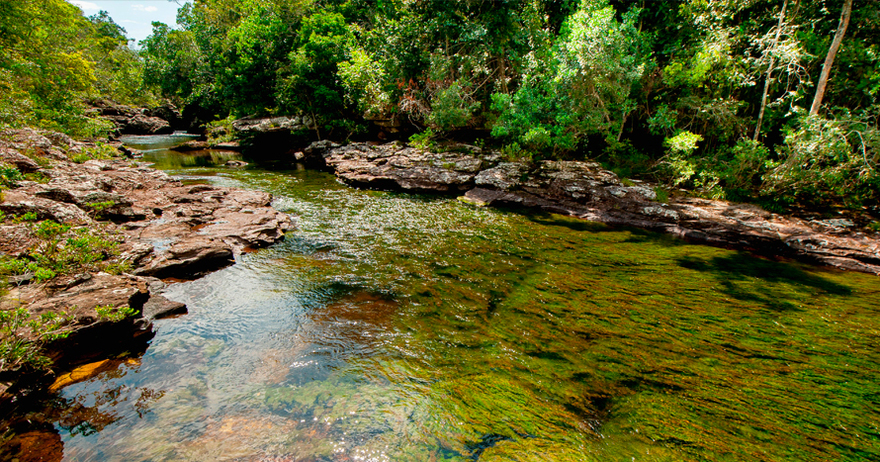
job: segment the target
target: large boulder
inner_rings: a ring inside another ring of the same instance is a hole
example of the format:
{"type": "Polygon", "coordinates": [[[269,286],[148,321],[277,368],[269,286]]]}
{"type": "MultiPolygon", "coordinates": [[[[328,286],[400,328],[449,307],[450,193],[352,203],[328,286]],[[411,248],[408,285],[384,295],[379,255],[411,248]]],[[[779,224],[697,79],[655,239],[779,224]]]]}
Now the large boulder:
{"type": "Polygon", "coordinates": [[[249,136],[276,133],[290,133],[294,131],[305,130],[310,130],[314,127],[314,123],[309,117],[289,116],[279,116],[277,117],[271,117],[244,119],[235,120],[232,125],[235,132],[241,136],[249,136]]]}
{"type": "MultiPolygon", "coordinates": [[[[323,152],[324,163],[346,182],[356,186],[387,188],[420,192],[461,193],[474,187],[476,175],[486,166],[496,162],[496,157],[487,158],[481,155],[478,147],[462,147],[461,152],[455,151],[436,153],[409,147],[397,142],[378,145],[363,143],[356,143],[327,150],[323,152]]],[[[312,147],[314,151],[320,151],[319,147],[312,147]]]]}
{"type": "Polygon", "coordinates": [[[392,143],[379,145],[359,143],[341,146],[326,141],[314,143],[301,152],[304,160],[323,165],[348,184],[372,188],[462,194],[461,200],[475,205],[532,208],[614,225],[640,227],[676,235],[694,242],[727,247],[753,250],[766,254],[790,256],[841,268],[880,274],[880,242],[874,237],[851,230],[845,220],[812,221],[772,214],[756,206],[695,198],[678,195],[664,202],[659,201],[656,185],[638,181],[623,182],[614,174],[594,162],[572,161],[503,162],[498,155],[464,147],[446,152],[436,153],[392,143]]]}
{"type": "MultiPolygon", "coordinates": [[[[185,307],[156,295],[162,284],[152,276],[191,279],[232,264],[235,255],[278,242],[291,225],[290,217],[271,208],[272,197],[268,193],[202,185],[185,185],[162,172],[121,159],[91,160],[78,165],[62,155],[51,159],[51,167],[39,168],[49,180],[44,183],[23,180],[3,193],[0,208],[8,217],[0,226],[0,252],[11,257],[24,258],[41,244],[34,234],[34,223],[14,218],[30,213],[40,220],[51,220],[95,230],[118,242],[118,254],[112,262],[123,268],[129,264],[129,274],[115,275],[91,272],[57,277],[49,281],[38,282],[32,273],[9,278],[15,287],[0,300],[0,310],[26,305],[33,314],[66,312],[71,316],[70,337],[54,347],[56,353],[81,350],[88,344],[100,349],[93,341],[119,334],[123,337],[148,333],[151,319],[185,312],[185,307]],[[113,321],[97,311],[109,307],[114,308],[126,306],[138,312],[130,319],[113,321]]],[[[50,155],[60,150],[79,151],[93,146],[48,133],[42,134],[31,130],[11,131],[0,142],[0,155],[14,165],[26,165],[22,152],[50,155]]]]}
{"type": "Polygon", "coordinates": [[[174,123],[179,124],[179,115],[173,107],[150,109],[140,108],[118,104],[107,100],[97,100],[92,102],[93,110],[96,114],[114,123],[117,134],[128,134],[139,135],[172,133],[174,129],[169,120],[162,115],[170,115],[175,118],[174,123]]]}

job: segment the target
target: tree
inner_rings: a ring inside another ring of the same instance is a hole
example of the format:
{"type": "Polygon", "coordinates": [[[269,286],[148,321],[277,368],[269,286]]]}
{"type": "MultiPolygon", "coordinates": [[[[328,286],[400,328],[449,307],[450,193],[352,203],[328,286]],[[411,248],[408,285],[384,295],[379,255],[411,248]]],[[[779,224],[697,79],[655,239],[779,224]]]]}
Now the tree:
{"type": "MultiPolygon", "coordinates": [[[[775,65],[775,57],[771,55],[769,61],[765,83],[760,105],[759,114],[753,138],[756,142],[759,137],[765,112],[772,79],[772,75],[775,65]]],[[[788,0],[785,0],[779,14],[778,22],[772,45],[772,49],[777,47],[783,28],[788,0]]]]}
{"type": "Polygon", "coordinates": [[[853,0],[845,0],[842,9],[840,22],[832,42],[825,59],[817,86],[817,88],[810,111],[810,115],[817,115],[823,100],[828,80],[834,61],[843,39],[849,24],[852,11],[853,0]]]}
{"type": "Polygon", "coordinates": [[[547,150],[561,152],[573,150],[586,135],[601,134],[614,140],[620,140],[628,115],[636,107],[632,97],[634,88],[649,66],[648,54],[641,42],[642,38],[636,27],[639,9],[630,10],[622,16],[622,21],[617,21],[615,9],[605,0],[584,1],[580,8],[564,22],[558,41],[550,51],[534,52],[527,58],[531,64],[522,76],[519,89],[511,96],[500,92],[493,95],[494,107],[500,114],[492,132],[494,136],[505,137],[529,150],[547,150]]]}

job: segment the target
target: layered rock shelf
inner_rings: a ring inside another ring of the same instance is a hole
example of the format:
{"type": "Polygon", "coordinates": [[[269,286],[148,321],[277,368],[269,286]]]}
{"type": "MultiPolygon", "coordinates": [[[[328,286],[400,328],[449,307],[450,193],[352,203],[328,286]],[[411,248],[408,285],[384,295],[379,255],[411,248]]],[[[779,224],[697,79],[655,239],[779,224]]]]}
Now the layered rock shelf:
{"type": "Polygon", "coordinates": [[[65,328],[73,333],[55,351],[62,354],[69,346],[86,342],[108,329],[125,332],[147,332],[153,319],[185,312],[184,306],[157,295],[166,278],[191,279],[232,264],[238,254],[278,242],[291,225],[291,217],[272,208],[270,194],[201,184],[185,184],[160,171],[135,163],[129,159],[89,160],[79,164],[68,159],[95,147],[56,133],[20,130],[5,132],[0,140],[0,161],[23,172],[38,174],[41,181],[18,180],[4,192],[0,208],[7,218],[0,225],[0,252],[11,258],[26,258],[38,242],[32,230],[35,220],[51,220],[74,227],[94,230],[116,242],[116,251],[109,262],[122,269],[113,274],[86,271],[41,282],[32,274],[9,277],[11,287],[3,298],[0,310],[25,306],[34,314],[67,312],[73,321],[65,328]],[[137,312],[132,318],[116,321],[101,318],[98,307],[127,307],[137,312]],[[29,215],[32,221],[20,220],[29,215]]]}
{"type": "Polygon", "coordinates": [[[659,202],[654,185],[636,181],[624,183],[613,173],[592,162],[561,161],[507,162],[498,155],[473,146],[460,146],[453,151],[436,153],[410,147],[397,142],[384,144],[357,143],[343,146],[326,141],[314,143],[303,151],[304,161],[330,169],[341,179],[352,186],[459,195],[462,200],[476,205],[527,208],[568,215],[611,225],[638,227],[673,234],[692,242],[754,251],[760,254],[792,257],[823,265],[880,275],[880,236],[854,227],[846,219],[808,220],[771,213],[755,206],[676,195],[665,202],[659,202]]]}

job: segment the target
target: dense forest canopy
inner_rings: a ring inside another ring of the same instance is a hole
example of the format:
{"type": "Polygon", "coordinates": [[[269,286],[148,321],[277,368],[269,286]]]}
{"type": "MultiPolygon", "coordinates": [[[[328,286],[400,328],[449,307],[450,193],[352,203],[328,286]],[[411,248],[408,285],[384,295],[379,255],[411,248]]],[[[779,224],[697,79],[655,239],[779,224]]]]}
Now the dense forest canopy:
{"type": "Polygon", "coordinates": [[[0,2],[0,126],[13,126],[32,125],[65,132],[83,137],[104,133],[109,129],[109,123],[86,116],[86,99],[103,97],[135,104],[147,104],[152,102],[143,88],[142,70],[143,61],[137,53],[129,47],[124,28],[119,27],[105,12],[85,18],[79,8],[61,0],[17,0],[0,2]]]}
{"type": "Polygon", "coordinates": [[[880,134],[880,10],[870,0],[196,0],[180,8],[177,29],[158,22],[137,53],[127,46],[123,30],[103,14],[84,19],[76,8],[60,0],[27,0],[0,5],[0,87],[0,123],[69,127],[68,131],[87,131],[80,107],[84,98],[102,96],[145,105],[153,95],[171,101],[204,120],[271,115],[307,115],[317,122],[313,136],[344,139],[369,132],[374,121],[395,125],[421,142],[477,136],[512,158],[598,158],[622,175],[648,177],[716,198],[759,200],[781,209],[793,204],[876,205],[880,197],[880,134]]]}

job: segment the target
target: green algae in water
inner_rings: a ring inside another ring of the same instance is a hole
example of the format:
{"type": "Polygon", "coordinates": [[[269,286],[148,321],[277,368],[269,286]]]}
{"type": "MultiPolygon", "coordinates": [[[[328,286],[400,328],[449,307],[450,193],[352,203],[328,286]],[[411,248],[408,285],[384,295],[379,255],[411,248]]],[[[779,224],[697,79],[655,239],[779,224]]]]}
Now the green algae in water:
{"type": "Polygon", "coordinates": [[[685,244],[670,237],[633,229],[616,229],[555,215],[524,215],[474,208],[450,199],[349,189],[325,174],[310,172],[225,171],[206,169],[175,172],[213,174],[212,181],[267,190],[276,196],[275,205],[296,214],[298,227],[283,244],[244,257],[240,264],[197,281],[173,286],[169,295],[189,303],[192,314],[163,323],[139,371],[65,388],[64,397],[92,404],[85,397],[104,388],[155,389],[158,397],[137,418],[126,405],[109,406],[119,419],[90,436],[63,433],[69,454],[98,454],[132,460],[273,460],[619,461],[876,460],[880,455],[878,428],[878,284],[875,276],[827,271],[800,264],[759,259],[744,253],[685,244]]]}

